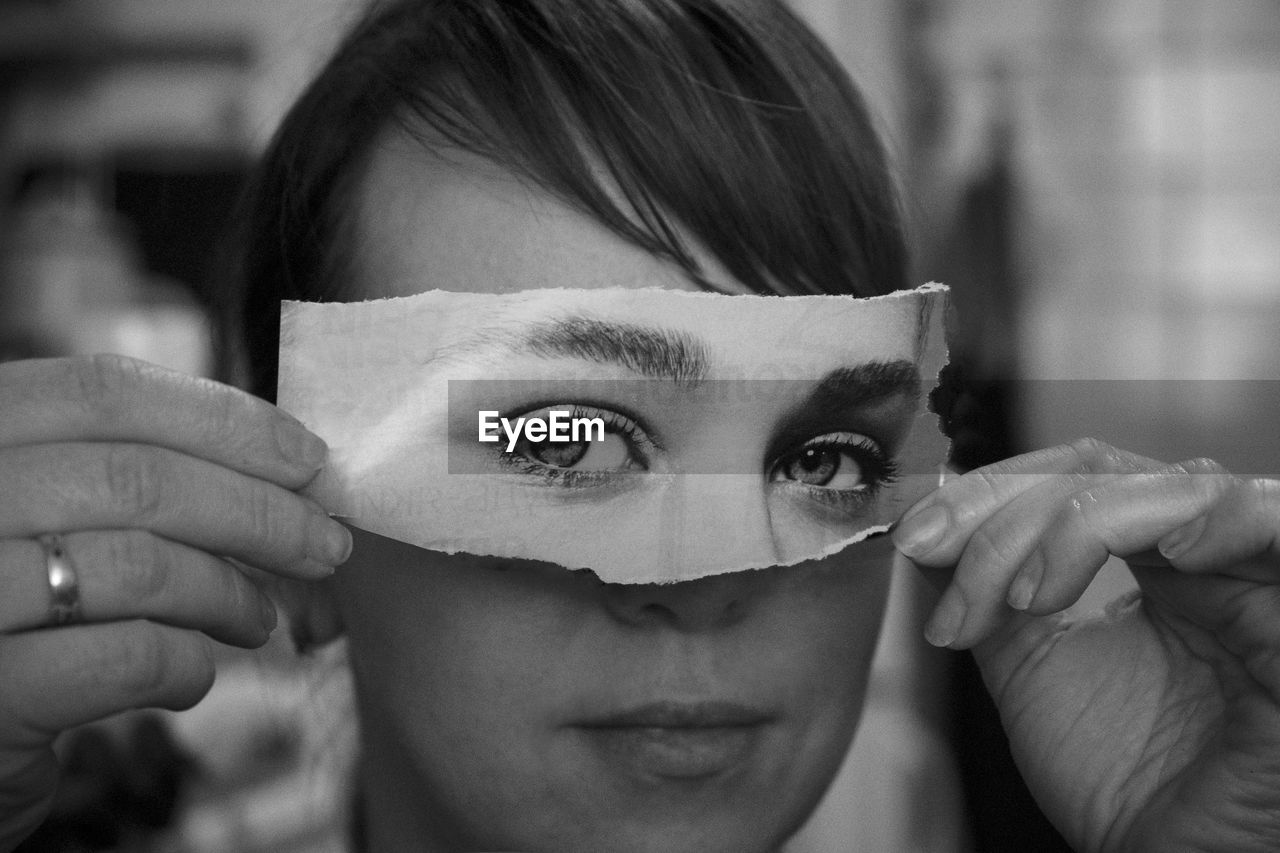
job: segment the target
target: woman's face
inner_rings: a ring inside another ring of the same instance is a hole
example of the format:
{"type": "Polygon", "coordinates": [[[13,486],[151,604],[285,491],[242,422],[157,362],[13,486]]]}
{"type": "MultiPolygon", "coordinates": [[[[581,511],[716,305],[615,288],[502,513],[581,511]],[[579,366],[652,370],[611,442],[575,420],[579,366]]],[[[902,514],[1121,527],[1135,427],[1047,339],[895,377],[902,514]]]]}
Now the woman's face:
{"type": "MultiPolygon", "coordinates": [[[[373,849],[746,851],[774,849],[802,823],[838,767],[856,723],[889,583],[885,548],[857,547],[821,561],[664,585],[605,585],[592,574],[534,562],[435,553],[357,531],[356,553],[335,578],[335,591],[350,640],[365,736],[364,784],[373,849]]],[[[662,287],[696,289],[677,267],[621,240],[595,222],[477,158],[451,154],[447,163],[398,135],[379,148],[362,183],[355,222],[360,297],[407,295],[429,289],[505,292],[534,288],[662,287]]],[[[727,293],[743,290],[716,264],[704,258],[708,278],[727,293]]]]}

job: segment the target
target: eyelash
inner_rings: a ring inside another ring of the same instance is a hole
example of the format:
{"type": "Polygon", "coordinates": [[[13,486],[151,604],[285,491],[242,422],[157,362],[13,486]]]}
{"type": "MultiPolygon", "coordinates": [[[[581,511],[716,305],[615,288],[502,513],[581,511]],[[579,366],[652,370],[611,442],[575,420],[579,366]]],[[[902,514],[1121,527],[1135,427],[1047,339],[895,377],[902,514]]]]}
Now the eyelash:
{"type": "MultiPolygon", "coordinates": [[[[788,488],[803,490],[806,496],[816,502],[840,511],[853,512],[870,502],[881,489],[895,482],[899,476],[899,464],[876,440],[862,434],[846,432],[827,434],[813,438],[778,457],[768,468],[769,482],[781,482],[788,488]],[[851,455],[863,472],[863,482],[851,489],[837,489],[811,485],[792,480],[774,481],[774,475],[785,462],[808,450],[833,450],[851,455]]],[[[524,455],[521,451],[526,445],[522,440],[512,451],[500,451],[499,462],[514,473],[539,478],[543,484],[567,488],[580,488],[616,483],[621,472],[617,470],[580,470],[550,465],[524,455]]],[[[662,449],[636,420],[612,409],[581,404],[572,404],[571,419],[601,417],[605,424],[605,434],[620,435],[628,445],[629,455],[640,471],[649,470],[647,458],[662,449]]],[[[554,404],[525,410],[519,416],[528,416],[562,404],[554,404]]]]}
{"type": "Polygon", "coordinates": [[[812,500],[842,511],[854,511],[865,505],[883,488],[897,481],[900,474],[900,465],[878,442],[867,436],[855,433],[832,433],[810,439],[798,447],[780,456],[770,469],[769,477],[772,482],[776,474],[787,462],[808,450],[844,452],[853,457],[863,474],[863,482],[851,489],[837,489],[811,485],[792,480],[774,481],[786,483],[788,488],[802,489],[812,500]]]}
{"type": "MultiPolygon", "coordinates": [[[[584,471],[550,465],[528,457],[520,453],[525,444],[522,440],[513,451],[501,451],[499,461],[516,474],[537,476],[544,484],[568,488],[585,487],[615,482],[620,472],[612,470],[584,471]]],[[[573,404],[571,419],[600,417],[604,422],[606,435],[619,435],[626,441],[631,459],[638,463],[640,470],[649,470],[644,458],[635,452],[638,446],[647,456],[660,449],[638,422],[614,410],[581,404],[573,404]]],[[[553,406],[545,406],[525,411],[519,416],[528,416],[553,406]]]]}

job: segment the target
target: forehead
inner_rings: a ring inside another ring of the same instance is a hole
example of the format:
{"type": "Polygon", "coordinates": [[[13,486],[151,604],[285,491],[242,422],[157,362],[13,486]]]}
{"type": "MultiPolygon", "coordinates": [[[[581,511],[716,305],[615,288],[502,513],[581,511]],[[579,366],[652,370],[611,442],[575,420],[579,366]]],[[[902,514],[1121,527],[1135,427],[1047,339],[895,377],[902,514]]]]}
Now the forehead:
{"type": "MultiPolygon", "coordinates": [[[[585,290],[655,288],[691,291],[698,290],[679,266],[633,245],[593,219],[482,157],[452,149],[433,149],[403,132],[392,132],[379,139],[357,192],[354,222],[358,295],[367,298],[409,296],[429,290],[502,294],[549,288],[585,290]]],[[[785,323],[760,322],[758,312],[718,312],[713,321],[727,333],[711,333],[716,364],[757,364],[775,359],[779,353],[804,354],[807,361],[912,359],[919,326],[916,303],[911,300],[871,300],[846,323],[819,322],[816,314],[795,314],[804,319],[785,323]]],[[[644,301],[623,306],[606,298],[597,307],[603,318],[685,330],[707,338],[708,320],[699,313],[673,314],[644,301]]],[[[707,279],[725,294],[747,292],[714,258],[691,243],[707,279]]],[[[518,305],[524,316],[510,318],[511,326],[564,314],[561,302],[553,299],[518,305]]]]}
{"type": "MultiPolygon", "coordinates": [[[[631,244],[594,219],[486,159],[462,150],[430,147],[402,132],[385,133],[376,145],[356,193],[354,236],[360,295],[366,298],[410,295],[431,289],[485,293],[509,293],[534,288],[658,287],[685,290],[697,289],[679,266],[631,244]]],[[[693,252],[705,271],[704,277],[724,292],[744,292],[715,259],[694,245],[693,252]]]]}
{"type": "MultiPolygon", "coordinates": [[[[609,288],[699,290],[680,267],[627,241],[592,218],[490,161],[465,151],[429,146],[399,130],[380,137],[358,190],[355,220],[357,295],[367,298],[410,296],[433,289],[473,293],[515,293],[552,287],[594,292],[609,288]]],[[[598,300],[580,292],[579,302],[603,319],[681,330],[709,341],[714,364],[791,366],[798,358],[810,364],[914,358],[919,329],[918,306],[914,300],[862,300],[858,310],[835,322],[827,315],[832,306],[813,299],[814,311],[788,310],[787,321],[774,321],[754,307],[712,311],[669,311],[665,302],[598,300]],[[776,365],[781,353],[787,353],[787,365],[776,365]]],[[[507,305],[507,328],[516,333],[520,325],[564,315],[568,299],[551,296],[507,305]]],[[[688,240],[706,278],[723,293],[746,293],[746,288],[694,242],[688,240]]]]}

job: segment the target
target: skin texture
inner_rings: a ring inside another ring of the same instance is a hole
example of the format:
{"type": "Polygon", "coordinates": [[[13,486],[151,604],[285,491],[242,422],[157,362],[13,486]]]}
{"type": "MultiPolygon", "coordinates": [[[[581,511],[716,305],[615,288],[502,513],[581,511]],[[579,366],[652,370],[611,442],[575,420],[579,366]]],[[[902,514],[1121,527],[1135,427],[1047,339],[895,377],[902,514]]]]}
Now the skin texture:
{"type": "MultiPolygon", "coordinates": [[[[366,792],[373,849],[656,850],[773,850],[804,820],[837,768],[856,723],[887,592],[888,566],[884,548],[856,548],[819,563],[739,573],[665,586],[602,584],[594,575],[531,562],[438,554],[360,532],[354,557],[334,580],[359,688],[367,758],[366,792]],[[737,703],[767,715],[741,758],[698,778],[674,778],[663,769],[601,745],[577,723],[653,703],[737,703]]],[[[504,292],[533,287],[659,286],[695,289],[679,269],[636,248],[566,206],[476,159],[454,153],[442,160],[396,136],[376,154],[363,184],[356,235],[363,289],[371,295],[407,295],[426,288],[504,292]]],[[[713,279],[729,291],[740,290],[709,262],[713,279]]]]}

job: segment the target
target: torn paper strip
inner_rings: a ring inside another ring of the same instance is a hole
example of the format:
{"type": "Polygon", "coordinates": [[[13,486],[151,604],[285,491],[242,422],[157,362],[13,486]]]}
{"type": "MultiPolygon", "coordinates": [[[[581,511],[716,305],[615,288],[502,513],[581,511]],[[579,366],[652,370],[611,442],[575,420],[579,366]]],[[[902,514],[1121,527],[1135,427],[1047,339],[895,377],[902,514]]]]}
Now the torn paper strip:
{"type": "Polygon", "coordinates": [[[279,404],[330,443],[330,463],[309,490],[315,500],[356,527],[429,549],[543,561],[592,570],[608,583],[672,582],[732,571],[791,564],[830,554],[887,528],[913,502],[935,486],[948,446],[925,402],[947,357],[943,332],[947,288],[933,285],[882,297],[718,295],[658,289],[538,290],[502,295],[433,291],[414,296],[357,303],[284,303],[282,321],[279,404]],[[567,431],[574,420],[595,433],[567,431]]]}

